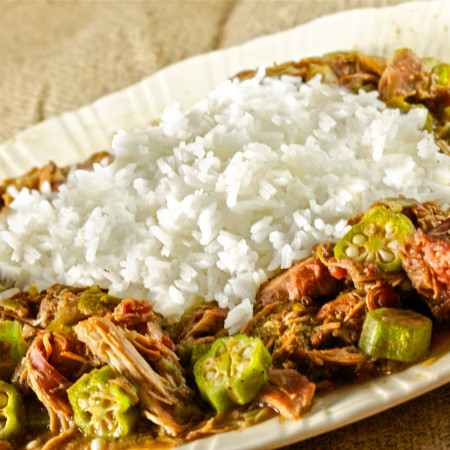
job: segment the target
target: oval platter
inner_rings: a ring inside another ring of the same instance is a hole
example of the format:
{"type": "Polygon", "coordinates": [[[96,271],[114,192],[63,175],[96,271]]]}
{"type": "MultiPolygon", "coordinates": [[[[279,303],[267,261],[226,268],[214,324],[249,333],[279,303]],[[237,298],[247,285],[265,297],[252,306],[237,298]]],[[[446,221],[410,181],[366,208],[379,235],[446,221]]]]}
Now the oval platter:
{"type": "MultiPolygon", "coordinates": [[[[61,166],[82,161],[94,152],[110,148],[111,138],[119,129],[129,130],[146,127],[161,115],[165,107],[177,102],[184,108],[192,106],[221,82],[240,71],[339,50],[356,50],[369,54],[389,56],[397,49],[407,47],[422,56],[432,56],[450,62],[450,1],[421,1],[401,4],[395,7],[358,9],[323,17],[290,30],[250,41],[242,45],[197,56],[170,66],[132,86],[102,98],[78,110],[49,119],[30,128],[0,145],[0,179],[20,175],[34,166],[38,166],[52,160],[61,166]]],[[[362,419],[404,402],[450,382],[450,336],[444,336],[434,348],[431,357],[426,361],[398,374],[382,377],[364,384],[346,387],[318,399],[309,413],[299,421],[285,422],[274,419],[239,432],[230,432],[194,442],[179,448],[185,450],[213,449],[228,450],[270,449],[301,441],[362,419]]]]}

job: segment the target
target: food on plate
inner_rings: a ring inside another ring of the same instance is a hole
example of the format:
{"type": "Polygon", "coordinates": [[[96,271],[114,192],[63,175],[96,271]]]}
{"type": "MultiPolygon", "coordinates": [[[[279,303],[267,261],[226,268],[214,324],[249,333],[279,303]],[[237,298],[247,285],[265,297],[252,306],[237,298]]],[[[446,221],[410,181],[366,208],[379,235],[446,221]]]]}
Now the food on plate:
{"type": "Polygon", "coordinates": [[[370,210],[357,224],[353,226],[341,240],[337,244],[334,249],[334,254],[337,259],[341,259],[347,257],[353,258],[361,264],[366,261],[374,262],[378,269],[385,271],[396,271],[400,270],[402,266],[399,254],[399,248],[406,235],[415,233],[415,228],[411,221],[402,213],[390,210],[382,206],[376,206],[370,210]]]}
{"type": "Polygon", "coordinates": [[[90,372],[84,374],[73,384],[67,390],[69,401],[74,413],[74,421],[86,436],[112,438],[128,435],[134,427],[139,417],[138,409],[134,406],[139,402],[138,391],[123,375],[116,375],[112,368],[107,365],[99,369],[94,369],[90,372]]]}
{"type": "Polygon", "coordinates": [[[28,349],[28,345],[23,338],[21,324],[16,320],[11,321],[8,320],[0,322],[0,340],[2,348],[2,359],[0,363],[0,379],[7,379],[11,377],[15,368],[22,358],[25,356],[28,349]]]}
{"type": "Polygon", "coordinates": [[[1,186],[0,243],[0,315],[2,426],[0,435],[6,447],[89,448],[171,447],[222,432],[241,429],[277,416],[285,420],[298,420],[312,408],[316,394],[398,371],[425,360],[433,347],[433,335],[448,323],[450,307],[450,216],[448,199],[450,88],[447,65],[402,49],[390,59],[342,52],[242,73],[220,86],[192,110],[185,113],[175,106],[166,110],[157,126],[116,135],[110,152],[94,155],[87,163],[66,169],[51,164],[1,186]]]}
{"type": "Polygon", "coordinates": [[[421,230],[417,233],[407,237],[404,247],[403,254],[403,266],[412,282],[413,287],[422,294],[433,313],[439,320],[448,321],[450,317],[450,273],[448,269],[449,265],[450,251],[450,239],[449,235],[450,225],[450,220],[447,219],[439,225],[427,233],[421,230]]]}
{"type": "MultiPolygon", "coordinates": [[[[450,65],[432,58],[421,58],[408,48],[396,51],[391,60],[381,57],[364,55],[358,52],[339,52],[331,53],[322,57],[307,58],[297,62],[287,62],[267,69],[267,76],[279,76],[285,74],[302,77],[305,81],[319,74],[325,82],[342,84],[355,91],[362,89],[368,91],[378,90],[379,98],[389,106],[406,111],[413,107],[418,106],[427,108],[430,113],[426,126],[434,131],[437,145],[448,154],[450,150],[449,144],[450,134],[450,112],[449,105],[450,65]]],[[[255,71],[244,71],[237,75],[241,79],[255,76],[255,71]]]]}
{"type": "Polygon", "coordinates": [[[0,440],[9,440],[17,438],[24,429],[24,407],[21,393],[12,385],[0,379],[0,386],[1,402],[0,411],[2,419],[0,430],[0,440]]]}
{"type": "Polygon", "coordinates": [[[376,358],[382,358],[408,362],[414,362],[422,360],[428,354],[432,331],[432,320],[412,310],[405,309],[382,307],[368,312],[365,319],[358,344],[359,349],[364,353],[376,358]]]}
{"type": "Polygon", "coordinates": [[[270,353],[259,338],[252,338],[242,335],[223,337],[216,340],[205,354],[194,363],[193,371],[196,383],[202,397],[214,407],[216,411],[221,412],[229,410],[235,405],[244,405],[250,403],[268,382],[268,371],[272,362],[270,353]]]}

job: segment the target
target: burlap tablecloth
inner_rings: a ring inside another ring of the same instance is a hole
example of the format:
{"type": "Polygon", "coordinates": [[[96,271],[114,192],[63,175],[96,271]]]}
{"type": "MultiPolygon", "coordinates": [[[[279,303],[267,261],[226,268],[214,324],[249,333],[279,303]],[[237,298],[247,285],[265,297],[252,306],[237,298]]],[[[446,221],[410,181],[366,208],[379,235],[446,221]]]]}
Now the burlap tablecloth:
{"type": "MultiPolygon", "coordinates": [[[[318,16],[356,7],[384,6],[402,3],[402,0],[318,0],[270,1],[166,1],[140,2],[98,2],[16,1],[0,3],[0,142],[12,137],[18,132],[39,121],[89,103],[105,94],[125,87],[172,63],[196,54],[241,43],[258,36],[283,30],[308,21],[318,16]]],[[[450,449],[450,384],[421,397],[357,423],[285,448],[290,449],[410,449],[450,449]]]]}

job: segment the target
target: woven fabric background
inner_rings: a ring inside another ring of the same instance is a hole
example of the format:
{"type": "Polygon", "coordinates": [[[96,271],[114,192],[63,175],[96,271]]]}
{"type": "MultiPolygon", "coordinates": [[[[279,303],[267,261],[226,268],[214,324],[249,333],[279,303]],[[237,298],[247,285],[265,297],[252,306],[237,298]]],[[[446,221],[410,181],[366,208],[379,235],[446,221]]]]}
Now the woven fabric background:
{"type": "MultiPolygon", "coordinates": [[[[13,137],[16,133],[44,119],[85,105],[104,95],[132,84],[170,64],[193,55],[242,43],[255,37],[287,29],[323,15],[351,8],[382,6],[398,4],[403,0],[286,0],[256,1],[244,0],[176,1],[172,0],[150,1],[3,1],[0,6],[0,142],[13,137]]],[[[450,384],[428,394],[385,412],[343,428],[285,448],[290,450],[345,449],[450,449],[450,384]]]]}

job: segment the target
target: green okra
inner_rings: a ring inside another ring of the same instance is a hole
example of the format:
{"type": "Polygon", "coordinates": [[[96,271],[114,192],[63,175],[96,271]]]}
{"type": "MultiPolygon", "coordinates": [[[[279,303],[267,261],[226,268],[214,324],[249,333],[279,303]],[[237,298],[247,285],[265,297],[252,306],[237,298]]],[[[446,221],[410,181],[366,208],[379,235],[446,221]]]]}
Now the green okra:
{"type": "Polygon", "coordinates": [[[428,318],[414,311],[394,308],[380,308],[368,312],[363,326],[358,345],[361,351],[373,357],[391,359],[410,363],[418,361],[424,358],[428,354],[431,339],[432,329],[432,321],[428,318]]]}
{"type": "Polygon", "coordinates": [[[372,262],[381,270],[386,272],[397,271],[401,270],[401,260],[398,250],[400,245],[407,234],[411,234],[415,232],[415,227],[407,216],[399,212],[390,210],[382,206],[376,206],[367,212],[360,222],[353,226],[337,244],[334,249],[334,254],[336,259],[351,258],[362,264],[365,262],[372,262]]]}
{"type": "Polygon", "coordinates": [[[0,380],[0,440],[8,440],[16,438],[23,430],[24,414],[24,408],[22,395],[14,386],[4,381],[0,380]]]}
{"type": "Polygon", "coordinates": [[[14,320],[0,321],[0,379],[5,380],[9,380],[11,377],[16,367],[25,355],[28,349],[28,345],[24,339],[22,333],[22,326],[18,321],[14,320]]]}
{"type": "Polygon", "coordinates": [[[73,409],[75,423],[87,436],[92,437],[114,438],[124,436],[132,431],[138,419],[138,411],[136,407],[138,401],[137,390],[128,380],[125,376],[116,374],[111,367],[105,366],[100,369],[95,369],[81,377],[67,390],[69,401],[73,409]]]}
{"type": "Polygon", "coordinates": [[[243,335],[230,336],[217,339],[206,354],[199,358],[194,365],[194,376],[201,395],[207,401],[219,412],[226,411],[234,405],[243,405],[252,401],[261,389],[268,381],[268,370],[272,362],[270,354],[259,338],[253,338],[243,335]]]}
{"type": "Polygon", "coordinates": [[[97,286],[93,286],[78,294],[79,299],[78,306],[79,311],[88,316],[93,315],[106,310],[112,306],[116,306],[120,303],[121,299],[117,297],[110,295],[102,290],[97,286]]]}

